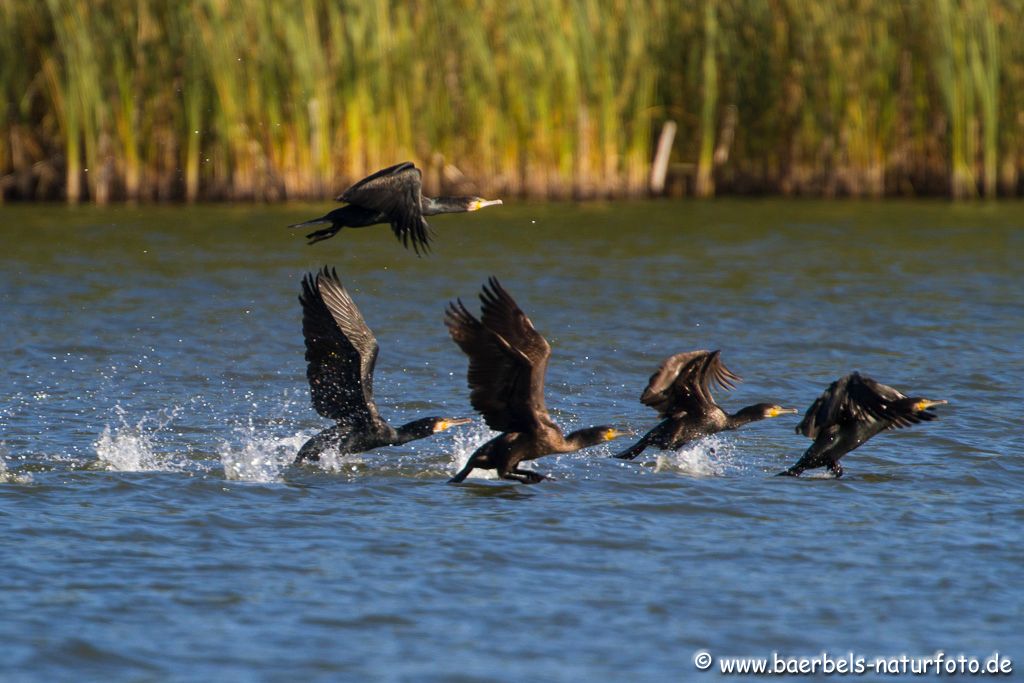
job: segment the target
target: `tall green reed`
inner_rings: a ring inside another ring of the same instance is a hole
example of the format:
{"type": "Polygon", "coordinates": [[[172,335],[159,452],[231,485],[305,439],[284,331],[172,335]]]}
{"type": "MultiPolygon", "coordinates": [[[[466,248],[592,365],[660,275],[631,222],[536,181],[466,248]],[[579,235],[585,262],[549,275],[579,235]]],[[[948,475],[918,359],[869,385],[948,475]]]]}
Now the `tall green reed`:
{"type": "Polygon", "coordinates": [[[427,190],[581,197],[644,194],[657,131],[667,119],[678,123],[668,188],[699,194],[762,191],[795,194],[872,196],[947,192],[957,197],[1019,193],[1024,131],[1024,50],[1019,39],[1024,11],[1014,0],[700,0],[633,3],[622,0],[526,0],[517,4],[454,0],[417,4],[386,0],[295,0],[198,0],[190,4],[148,0],[0,0],[0,30],[14,39],[0,42],[0,189],[5,197],[51,197],[59,190],[69,201],[125,199],[275,199],[328,197],[371,170],[409,158],[422,167],[427,190]]]}

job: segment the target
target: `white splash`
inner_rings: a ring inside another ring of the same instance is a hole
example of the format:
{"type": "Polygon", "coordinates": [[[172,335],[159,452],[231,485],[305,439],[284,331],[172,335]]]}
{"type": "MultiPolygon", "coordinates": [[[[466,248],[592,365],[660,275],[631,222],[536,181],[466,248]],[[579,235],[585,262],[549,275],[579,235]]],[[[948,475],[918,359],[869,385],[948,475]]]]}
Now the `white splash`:
{"type": "Polygon", "coordinates": [[[713,477],[722,476],[738,468],[734,461],[732,443],[719,436],[715,435],[684,446],[678,451],[661,453],[657,456],[655,472],[669,471],[696,477],[713,477]]]}
{"type": "Polygon", "coordinates": [[[99,462],[108,470],[124,472],[165,471],[187,471],[193,463],[187,456],[176,458],[163,454],[158,454],[154,445],[154,437],[167,427],[179,412],[177,407],[161,414],[157,419],[143,417],[134,425],[127,423],[125,411],[119,406],[114,407],[120,424],[114,427],[107,425],[94,445],[99,462]]]}
{"type": "Polygon", "coordinates": [[[8,468],[6,462],[6,454],[5,449],[0,449],[0,483],[28,484],[33,482],[31,475],[26,473],[11,472],[8,468]]]}
{"type": "MultiPolygon", "coordinates": [[[[358,471],[360,467],[366,464],[366,461],[362,454],[343,453],[335,448],[327,448],[319,454],[319,460],[316,464],[324,471],[337,474],[342,473],[352,473],[358,471]]],[[[301,447],[304,441],[298,445],[301,447]]]]}
{"type": "MultiPolygon", "coordinates": [[[[451,462],[449,476],[453,476],[464,467],[473,453],[487,441],[500,434],[488,428],[484,422],[475,420],[472,424],[453,430],[452,435],[453,451],[451,455],[451,462]]],[[[474,469],[467,478],[492,479],[498,479],[496,470],[474,469]]]]}
{"type": "Polygon", "coordinates": [[[242,432],[241,446],[223,443],[218,453],[226,479],[231,480],[267,483],[283,481],[282,473],[289,465],[307,437],[301,434],[287,437],[268,436],[259,434],[251,422],[242,432]]]}

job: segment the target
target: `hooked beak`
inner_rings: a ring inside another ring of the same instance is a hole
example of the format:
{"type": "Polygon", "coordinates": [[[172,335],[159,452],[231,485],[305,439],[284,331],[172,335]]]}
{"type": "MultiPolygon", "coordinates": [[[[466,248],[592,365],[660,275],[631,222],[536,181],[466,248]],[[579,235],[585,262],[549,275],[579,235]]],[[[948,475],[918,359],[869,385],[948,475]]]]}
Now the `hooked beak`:
{"type": "Polygon", "coordinates": [[[481,199],[474,202],[470,204],[469,211],[476,211],[485,207],[495,205],[502,205],[503,203],[502,199],[489,200],[485,200],[481,199]]]}
{"type": "Polygon", "coordinates": [[[787,408],[775,407],[770,409],[769,409],[767,413],[768,417],[776,417],[785,414],[796,414],[799,412],[798,409],[792,408],[787,408]]]}
{"type": "Polygon", "coordinates": [[[434,431],[435,433],[447,430],[448,428],[459,425],[466,424],[472,422],[472,418],[446,418],[435,423],[434,431]]]}
{"type": "Polygon", "coordinates": [[[917,412],[920,412],[937,405],[947,404],[948,400],[934,400],[922,399],[913,405],[913,409],[917,412]]]}

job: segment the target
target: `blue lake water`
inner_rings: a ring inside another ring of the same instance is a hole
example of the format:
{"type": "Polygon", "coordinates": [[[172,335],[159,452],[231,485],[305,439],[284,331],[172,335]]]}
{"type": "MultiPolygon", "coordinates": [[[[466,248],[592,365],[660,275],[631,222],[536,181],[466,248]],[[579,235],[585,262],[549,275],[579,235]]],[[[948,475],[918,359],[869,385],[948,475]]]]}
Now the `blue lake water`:
{"type": "Polygon", "coordinates": [[[352,231],[311,247],[284,225],[319,214],[327,205],[211,207],[0,206],[0,316],[4,364],[0,376],[1,680],[161,680],[700,680],[693,654],[757,656],[855,653],[866,656],[1003,653],[1024,663],[1024,501],[1024,440],[1021,405],[1024,365],[1024,204],[954,206],[943,202],[834,203],[765,201],[514,204],[465,216],[437,217],[434,253],[423,259],[405,251],[384,226],[352,231]],[[765,400],[804,410],[833,379],[855,369],[909,393],[950,400],[935,422],[881,435],[844,459],[845,478],[774,478],[810,444],[792,431],[800,416],[788,416],[708,439],[674,453],[649,451],[632,464],[607,457],[626,441],[532,463],[552,479],[532,487],[477,477],[458,487],[444,483],[490,433],[481,422],[399,448],[327,459],[322,470],[288,466],[303,440],[328,424],[309,406],[297,296],[303,272],[334,264],[381,343],[375,386],[381,413],[394,424],[433,414],[470,416],[465,360],[442,326],[444,304],[458,296],[477,311],[476,294],[488,275],[497,275],[553,346],[547,385],[548,409],[567,430],[606,422],[646,432],[657,417],[637,400],[649,376],[668,353],[714,348],[745,382],[716,398],[729,411],[765,400]]]}

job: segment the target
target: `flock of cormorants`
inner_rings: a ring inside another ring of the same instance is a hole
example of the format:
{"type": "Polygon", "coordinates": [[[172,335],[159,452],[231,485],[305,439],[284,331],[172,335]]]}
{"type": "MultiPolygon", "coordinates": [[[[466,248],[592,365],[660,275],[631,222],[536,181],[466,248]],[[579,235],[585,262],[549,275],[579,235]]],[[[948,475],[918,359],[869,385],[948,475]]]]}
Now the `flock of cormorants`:
{"type": "MultiPolygon", "coordinates": [[[[606,425],[577,430],[565,435],[546,410],[543,385],[552,348],[498,280],[491,276],[480,292],[481,314],[477,319],[460,300],[448,304],[444,321],[453,340],[469,358],[468,379],[471,405],[499,435],[479,447],[450,482],[462,482],[473,469],[495,469],[500,478],[534,484],[545,476],[520,467],[521,462],[551,454],[572,452],[631,434],[606,425]]],[[[319,414],[337,422],[305,442],[294,463],[317,462],[324,450],[355,453],[420,439],[471,420],[467,418],[427,417],[393,428],[379,414],[373,396],[373,374],[379,350],[377,341],[334,269],[325,267],[318,273],[305,275],[302,284],[303,331],[312,404],[319,414]]],[[[670,355],[652,376],[639,401],[655,410],[663,421],[614,458],[633,460],[650,446],[673,451],[697,439],[760,420],[799,412],[773,403],[756,403],[730,415],[717,405],[711,393],[712,386],[731,390],[740,379],[722,363],[719,351],[698,350],[670,355]]],[[[906,396],[893,388],[855,372],[834,381],[807,411],[795,430],[814,441],[798,462],[778,475],[798,476],[806,470],[826,467],[837,478],[843,474],[840,458],[880,432],[937,418],[930,409],[947,401],[906,396]]],[[[318,218],[289,227],[328,223],[329,227],[308,234],[309,245],[333,236],[343,228],[390,224],[398,240],[421,256],[429,251],[430,229],[424,216],[476,210],[503,202],[475,197],[423,197],[420,170],[407,161],[377,172],[349,187],[337,199],[347,204],[318,218]]]]}

